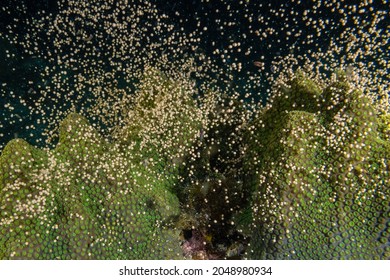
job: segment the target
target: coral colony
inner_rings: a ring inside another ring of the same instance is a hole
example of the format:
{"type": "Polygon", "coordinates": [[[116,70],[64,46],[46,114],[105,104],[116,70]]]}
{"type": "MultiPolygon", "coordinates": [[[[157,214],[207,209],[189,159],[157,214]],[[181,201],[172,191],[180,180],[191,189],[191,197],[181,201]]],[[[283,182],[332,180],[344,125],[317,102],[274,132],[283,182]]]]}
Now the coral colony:
{"type": "Polygon", "coordinates": [[[388,0],[342,1],[292,1],[210,0],[184,1],[88,0],[34,1],[7,0],[1,9],[0,58],[1,99],[0,146],[0,259],[390,259],[390,122],[389,105],[390,73],[389,69],[390,37],[389,4],[388,0]]]}

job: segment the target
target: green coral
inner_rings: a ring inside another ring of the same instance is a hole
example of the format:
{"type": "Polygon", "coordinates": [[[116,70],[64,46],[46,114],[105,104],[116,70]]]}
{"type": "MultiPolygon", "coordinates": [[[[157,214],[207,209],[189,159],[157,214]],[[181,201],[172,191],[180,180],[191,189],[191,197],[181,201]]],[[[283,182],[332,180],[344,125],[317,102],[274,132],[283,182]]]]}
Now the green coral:
{"type": "Polygon", "coordinates": [[[351,85],[341,72],[333,81],[317,83],[300,71],[287,83],[275,85],[275,91],[268,105],[253,113],[234,97],[223,96],[211,90],[197,99],[192,84],[185,75],[167,75],[154,68],[146,68],[136,92],[122,109],[125,121],[113,129],[112,141],[105,140],[80,114],[71,113],[59,124],[59,143],[53,150],[41,150],[20,139],[10,141],[0,155],[0,259],[168,259],[188,257],[217,258],[294,259],[390,259],[390,215],[388,115],[377,110],[371,99],[351,85]],[[190,251],[198,246],[200,252],[190,251]]]}
{"type": "Polygon", "coordinates": [[[177,196],[170,191],[175,179],[174,173],[162,174],[160,166],[147,163],[139,158],[149,157],[140,150],[140,145],[134,143],[125,148],[122,144],[108,142],[101,138],[96,130],[80,115],[72,113],[61,124],[59,130],[59,142],[55,149],[47,151],[36,149],[23,140],[13,140],[5,147],[0,158],[1,177],[0,186],[0,203],[1,207],[0,228],[2,237],[0,241],[0,258],[5,259],[163,259],[181,258],[179,234],[168,222],[179,213],[179,202],[177,196]]]}
{"type": "Polygon", "coordinates": [[[389,227],[390,179],[387,161],[390,154],[389,143],[382,139],[378,129],[380,119],[371,101],[359,91],[352,88],[346,81],[341,79],[322,87],[306,80],[302,74],[298,74],[289,84],[281,87],[269,107],[258,115],[254,122],[254,134],[249,137],[248,166],[257,171],[256,188],[252,202],[253,216],[253,229],[249,257],[271,259],[389,259],[389,227]]]}

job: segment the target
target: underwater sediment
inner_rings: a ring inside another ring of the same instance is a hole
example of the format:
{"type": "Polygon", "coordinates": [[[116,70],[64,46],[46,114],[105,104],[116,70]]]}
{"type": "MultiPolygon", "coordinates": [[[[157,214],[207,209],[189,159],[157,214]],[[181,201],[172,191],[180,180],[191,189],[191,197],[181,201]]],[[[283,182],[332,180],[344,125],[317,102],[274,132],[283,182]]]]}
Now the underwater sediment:
{"type": "Polygon", "coordinates": [[[179,0],[171,12],[158,1],[124,1],[59,1],[57,6],[29,13],[28,0],[18,8],[9,5],[3,12],[16,18],[0,34],[1,63],[10,67],[0,72],[2,105],[8,110],[0,124],[3,146],[0,158],[0,259],[390,259],[390,171],[389,62],[385,51],[388,46],[389,31],[385,5],[369,2],[352,5],[319,0],[307,8],[299,0],[278,7],[246,1],[219,1],[219,8],[201,0],[195,8],[199,20],[193,32],[184,31],[185,22],[178,11],[185,8],[179,0]],[[255,49],[251,35],[260,40],[257,44],[275,44],[280,47],[275,58],[262,57],[255,49]],[[288,23],[304,24],[309,35],[290,25],[268,27],[281,17],[288,23]],[[28,127],[21,137],[12,131],[17,119],[28,127]],[[208,33],[209,19],[215,19],[221,28],[208,33]],[[222,15],[207,16],[207,10],[217,14],[220,8],[222,15]],[[261,6],[268,7],[267,13],[258,12],[261,6]],[[369,11],[368,19],[362,16],[362,10],[369,11]],[[244,63],[243,56],[250,57],[250,62],[244,63]],[[281,47],[280,38],[284,38],[286,45],[281,47]],[[235,24],[239,32],[233,37],[235,24]]]}

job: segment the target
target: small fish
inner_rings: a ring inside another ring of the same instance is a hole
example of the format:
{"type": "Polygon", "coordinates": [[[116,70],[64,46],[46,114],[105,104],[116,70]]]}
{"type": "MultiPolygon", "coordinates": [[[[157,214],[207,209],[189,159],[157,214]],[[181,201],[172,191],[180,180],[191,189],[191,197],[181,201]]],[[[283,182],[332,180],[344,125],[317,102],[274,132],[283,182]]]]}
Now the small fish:
{"type": "Polygon", "coordinates": [[[262,68],[264,67],[264,63],[259,61],[255,61],[254,60],[253,65],[257,67],[262,68]]]}

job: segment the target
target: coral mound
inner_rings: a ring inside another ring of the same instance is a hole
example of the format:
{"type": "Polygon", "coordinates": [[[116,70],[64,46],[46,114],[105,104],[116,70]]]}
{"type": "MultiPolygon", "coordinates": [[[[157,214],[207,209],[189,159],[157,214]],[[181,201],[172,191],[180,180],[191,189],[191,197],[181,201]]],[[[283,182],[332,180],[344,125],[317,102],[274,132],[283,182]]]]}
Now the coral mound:
{"type": "Polygon", "coordinates": [[[390,223],[389,215],[390,191],[390,181],[388,161],[390,155],[389,142],[385,140],[386,136],[378,130],[381,118],[369,99],[361,91],[354,89],[342,75],[322,87],[309,80],[300,72],[287,84],[279,88],[269,107],[259,114],[254,122],[254,134],[250,136],[250,167],[256,170],[257,182],[252,204],[254,229],[251,244],[250,258],[283,259],[390,259],[389,237],[390,223]]]}

